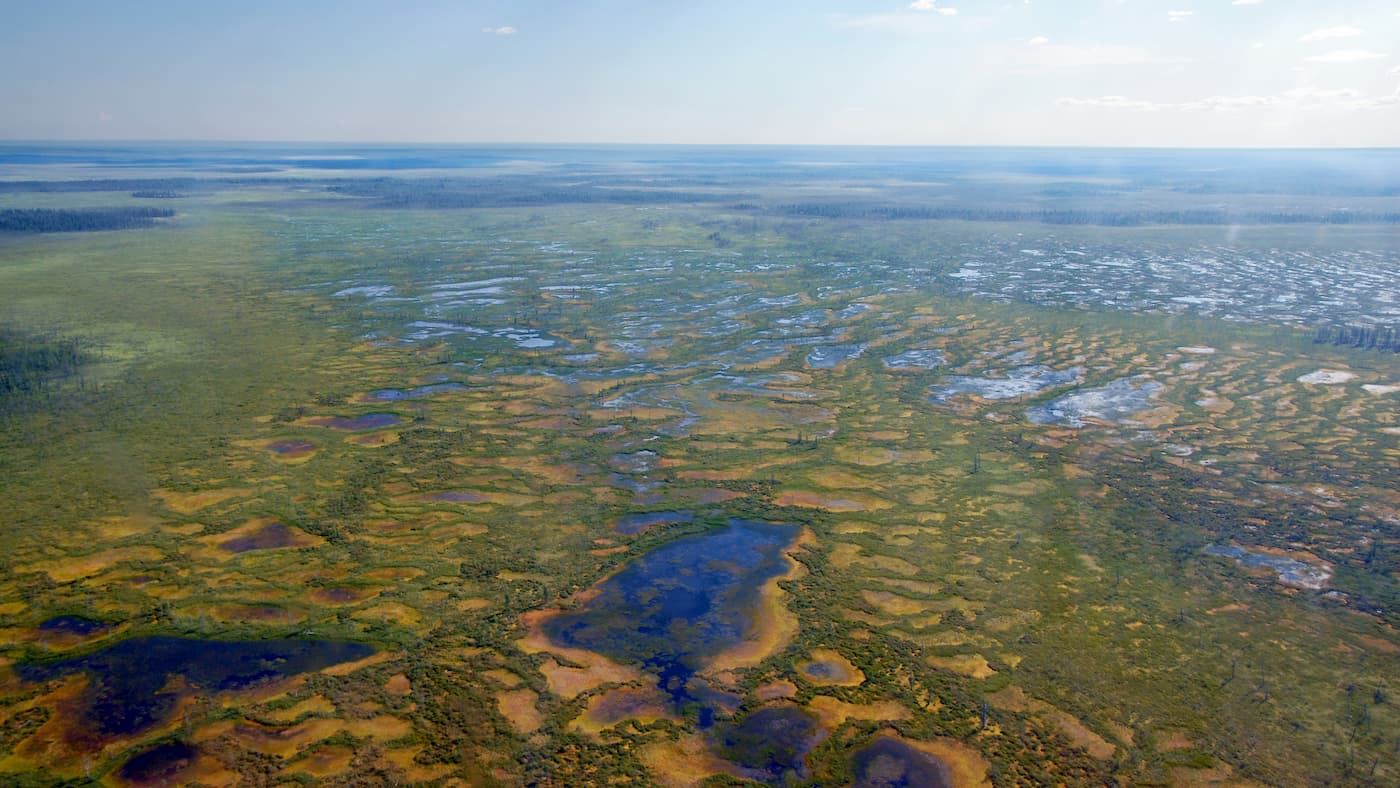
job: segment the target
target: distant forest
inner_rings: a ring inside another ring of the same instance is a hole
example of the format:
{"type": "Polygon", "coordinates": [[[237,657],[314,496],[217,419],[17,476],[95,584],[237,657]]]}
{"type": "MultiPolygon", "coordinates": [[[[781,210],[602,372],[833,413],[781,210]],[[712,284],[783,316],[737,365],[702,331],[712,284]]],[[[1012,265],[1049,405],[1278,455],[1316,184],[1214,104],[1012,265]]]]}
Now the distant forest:
{"type": "Polygon", "coordinates": [[[815,202],[780,205],[772,210],[781,216],[837,219],[886,220],[946,220],[1012,222],[1038,222],[1046,224],[1127,227],[1151,225],[1306,224],[1400,224],[1400,212],[1377,213],[1344,211],[1317,212],[1229,211],[1207,209],[1126,211],[1067,209],[1034,209],[979,207],[931,207],[912,205],[876,205],[854,202],[815,202]]]}
{"type": "Polygon", "coordinates": [[[0,209],[0,233],[49,233],[118,230],[152,227],[156,219],[174,217],[175,211],[164,208],[130,207],[100,208],[63,210],[51,209],[0,209]]]}
{"type": "Polygon", "coordinates": [[[447,180],[366,179],[328,187],[328,191],[348,196],[376,198],[376,207],[415,209],[452,209],[588,203],[643,204],[663,204],[733,201],[753,197],[733,192],[682,191],[669,188],[650,188],[601,186],[591,183],[543,183],[526,180],[447,180]]]}

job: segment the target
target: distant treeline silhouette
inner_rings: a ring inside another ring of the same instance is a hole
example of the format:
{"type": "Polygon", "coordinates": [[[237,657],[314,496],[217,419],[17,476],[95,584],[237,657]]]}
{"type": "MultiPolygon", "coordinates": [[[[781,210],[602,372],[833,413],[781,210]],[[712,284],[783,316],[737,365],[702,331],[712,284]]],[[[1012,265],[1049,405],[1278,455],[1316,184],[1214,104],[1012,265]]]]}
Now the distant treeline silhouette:
{"type": "Polygon", "coordinates": [[[1152,225],[1307,224],[1400,224],[1400,212],[1379,213],[1342,211],[1317,212],[1229,211],[1206,209],[1128,211],[1069,209],[1040,209],[899,205],[876,205],[854,202],[788,203],[774,207],[773,211],[783,216],[840,219],[885,220],[947,220],[1009,222],[1038,222],[1047,224],[1127,227],[1152,225]]]}
{"type": "Polygon", "coordinates": [[[350,196],[375,198],[377,207],[393,208],[448,209],[591,203],[648,204],[713,202],[741,199],[746,195],[731,193],[682,191],[671,189],[622,188],[604,187],[594,184],[540,184],[536,182],[509,182],[497,180],[429,180],[369,179],[327,187],[328,192],[350,196]]]}
{"type": "Polygon", "coordinates": [[[1315,331],[1313,339],[1314,344],[1330,344],[1334,346],[1346,346],[1361,349],[1400,353],[1400,330],[1389,326],[1345,325],[1321,325],[1315,331]]]}
{"type": "Polygon", "coordinates": [[[0,182],[0,192],[44,193],[88,192],[99,191],[165,191],[192,190],[215,181],[192,178],[158,178],[154,179],[103,179],[6,181],[0,182]]]}
{"type": "Polygon", "coordinates": [[[0,209],[0,233],[45,233],[118,230],[151,227],[155,219],[174,217],[175,211],[164,208],[132,207],[114,207],[108,208],[74,209],[0,209]]]}

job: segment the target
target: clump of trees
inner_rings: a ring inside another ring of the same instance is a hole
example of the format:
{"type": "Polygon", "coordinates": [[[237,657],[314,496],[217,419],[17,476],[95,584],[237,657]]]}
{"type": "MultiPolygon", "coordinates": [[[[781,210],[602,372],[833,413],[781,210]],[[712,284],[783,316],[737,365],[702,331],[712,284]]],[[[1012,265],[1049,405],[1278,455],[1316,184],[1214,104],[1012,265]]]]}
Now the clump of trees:
{"type": "Polygon", "coordinates": [[[152,227],[156,219],[174,217],[175,211],[170,209],[141,207],[114,207],[110,208],[75,209],[0,209],[0,233],[45,233],[119,230],[152,227]]]}
{"type": "Polygon", "coordinates": [[[8,327],[0,326],[0,412],[12,412],[47,398],[55,383],[78,373],[82,367],[94,359],[82,340],[49,335],[36,336],[8,327]]]}

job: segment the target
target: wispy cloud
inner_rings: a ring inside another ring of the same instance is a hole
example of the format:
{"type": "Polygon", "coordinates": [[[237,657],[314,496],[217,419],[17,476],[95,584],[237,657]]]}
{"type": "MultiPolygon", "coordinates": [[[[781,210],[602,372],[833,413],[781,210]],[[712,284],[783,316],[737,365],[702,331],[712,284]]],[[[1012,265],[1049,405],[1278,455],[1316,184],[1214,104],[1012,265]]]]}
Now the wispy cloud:
{"type": "Polygon", "coordinates": [[[502,36],[515,35],[518,31],[516,27],[508,26],[490,27],[492,26],[483,27],[481,31],[482,33],[502,36]]]}
{"type": "Polygon", "coordinates": [[[1320,55],[1310,56],[1304,59],[1308,62],[1330,64],[1349,64],[1381,59],[1387,57],[1386,53],[1381,53],[1369,50],[1352,49],[1350,50],[1336,50],[1320,55]]]}
{"type": "Polygon", "coordinates": [[[956,14],[928,14],[906,11],[858,15],[836,14],[829,17],[834,26],[851,29],[878,30],[903,33],[929,33],[949,30],[948,23],[943,19],[956,14]]]}
{"type": "Polygon", "coordinates": [[[1262,0],[1233,0],[1232,5],[1239,6],[1249,6],[1262,4],[1262,0]]]}
{"type": "Polygon", "coordinates": [[[1234,112],[1261,109],[1305,110],[1322,109],[1375,110],[1400,106],[1400,92],[1383,96],[1367,96],[1354,89],[1333,89],[1300,88],[1273,95],[1212,96],[1197,100],[1184,102],[1157,102],[1114,95],[1086,98],[1067,97],[1057,100],[1056,105],[1142,112],[1178,111],[1185,112],[1234,112]]]}
{"type": "Polygon", "coordinates": [[[1052,43],[1042,35],[1027,42],[1031,46],[1018,47],[1013,50],[995,53],[995,60],[998,64],[1025,67],[1081,67],[1182,64],[1191,62],[1189,58],[1157,53],[1139,47],[1109,44],[1073,45],[1052,43]]]}
{"type": "Polygon", "coordinates": [[[1169,22],[1175,23],[1183,21],[1195,15],[1194,10],[1169,10],[1167,14],[1169,22]]]}
{"type": "Polygon", "coordinates": [[[1325,27],[1316,29],[1300,37],[1299,42],[1313,42],[1333,39],[1354,37],[1362,35],[1363,31],[1358,27],[1343,25],[1325,27]]]}

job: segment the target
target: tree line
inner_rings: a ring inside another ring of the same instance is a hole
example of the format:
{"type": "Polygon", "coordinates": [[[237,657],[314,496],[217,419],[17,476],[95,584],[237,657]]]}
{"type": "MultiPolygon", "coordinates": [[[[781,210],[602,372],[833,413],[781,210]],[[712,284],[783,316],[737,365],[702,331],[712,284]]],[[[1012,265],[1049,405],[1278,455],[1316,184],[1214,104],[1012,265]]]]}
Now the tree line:
{"type": "Polygon", "coordinates": [[[74,209],[0,209],[0,233],[45,233],[117,230],[152,227],[156,219],[174,217],[175,211],[170,209],[141,207],[114,207],[108,208],[74,209]]]}
{"type": "Polygon", "coordinates": [[[1390,326],[1344,325],[1321,325],[1316,328],[1313,339],[1314,344],[1329,344],[1335,346],[1345,346],[1359,349],[1385,351],[1400,353],[1400,332],[1390,326]]]}
{"type": "Polygon", "coordinates": [[[1037,222],[1046,224],[1127,227],[1151,225],[1310,224],[1400,224],[1400,212],[1368,212],[1346,211],[1311,212],[1248,211],[1240,212],[1206,209],[1123,211],[1106,211],[1075,209],[1026,209],[1011,207],[965,207],[867,204],[861,203],[814,202],[778,205],[771,210],[781,216],[842,219],[891,220],[947,220],[1009,222],[1037,222]]]}

